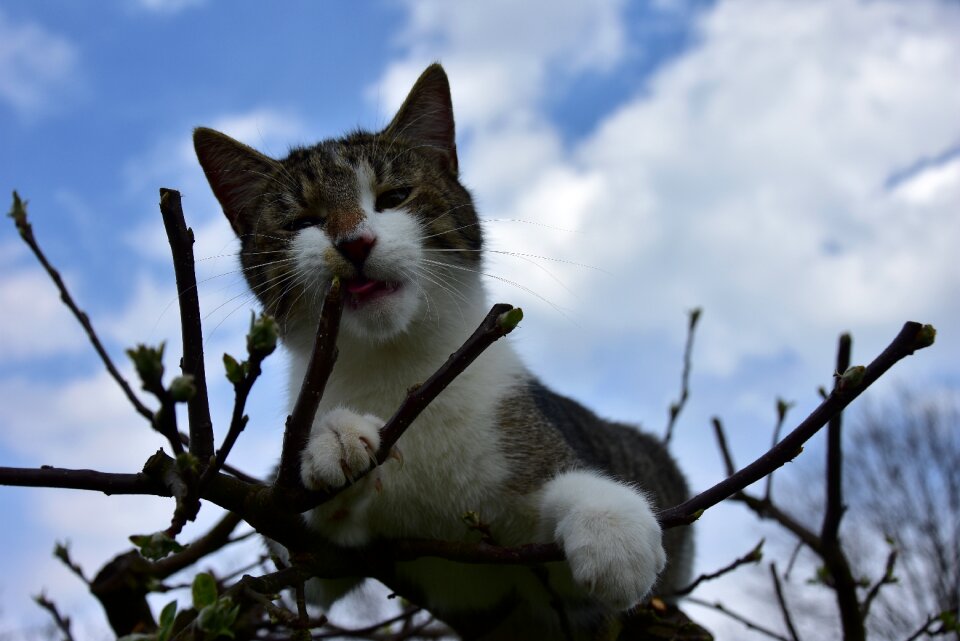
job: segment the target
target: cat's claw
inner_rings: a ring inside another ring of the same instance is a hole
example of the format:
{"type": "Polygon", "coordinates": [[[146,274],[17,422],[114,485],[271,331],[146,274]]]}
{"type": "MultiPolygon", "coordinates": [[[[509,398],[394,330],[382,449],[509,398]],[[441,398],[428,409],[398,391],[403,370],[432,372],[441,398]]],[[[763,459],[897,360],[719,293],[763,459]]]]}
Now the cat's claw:
{"type": "Polygon", "coordinates": [[[315,423],[301,460],[301,478],[305,487],[316,490],[336,488],[351,482],[369,468],[380,442],[379,431],[384,422],[374,415],[361,415],[346,409],[336,409],[324,415],[315,423]]]}

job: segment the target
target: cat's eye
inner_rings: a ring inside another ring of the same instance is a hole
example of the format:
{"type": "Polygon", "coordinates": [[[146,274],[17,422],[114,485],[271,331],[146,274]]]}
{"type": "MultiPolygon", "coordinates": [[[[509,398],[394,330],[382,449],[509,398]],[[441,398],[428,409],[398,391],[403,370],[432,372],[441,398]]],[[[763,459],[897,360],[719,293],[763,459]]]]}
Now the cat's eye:
{"type": "Polygon", "coordinates": [[[322,226],[323,222],[323,219],[315,216],[306,216],[292,220],[283,225],[283,229],[289,232],[293,232],[314,226],[322,226]]]}
{"type": "Polygon", "coordinates": [[[381,212],[386,209],[392,209],[397,207],[404,203],[410,196],[412,189],[409,187],[402,187],[385,191],[378,195],[375,204],[376,211],[381,212]]]}

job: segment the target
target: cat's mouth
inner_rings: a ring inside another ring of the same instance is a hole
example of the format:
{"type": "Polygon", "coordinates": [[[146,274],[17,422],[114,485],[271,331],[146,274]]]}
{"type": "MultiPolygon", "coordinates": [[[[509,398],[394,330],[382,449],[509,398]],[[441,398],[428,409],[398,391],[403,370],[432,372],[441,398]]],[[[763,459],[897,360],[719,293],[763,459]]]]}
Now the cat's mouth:
{"type": "Polygon", "coordinates": [[[357,309],[374,300],[388,296],[394,293],[401,287],[400,283],[386,281],[372,280],[362,276],[361,277],[349,280],[345,282],[347,294],[346,302],[352,309],[357,309]]]}

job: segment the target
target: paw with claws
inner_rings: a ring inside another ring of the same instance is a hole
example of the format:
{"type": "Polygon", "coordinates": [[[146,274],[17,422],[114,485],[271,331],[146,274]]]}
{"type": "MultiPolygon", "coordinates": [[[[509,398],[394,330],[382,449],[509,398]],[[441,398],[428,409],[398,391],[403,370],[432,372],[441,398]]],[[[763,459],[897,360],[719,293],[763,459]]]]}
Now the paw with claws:
{"type": "Polygon", "coordinates": [[[354,479],[376,462],[376,453],[380,444],[379,431],[383,424],[381,419],[372,415],[361,415],[349,410],[340,408],[327,413],[315,422],[301,460],[301,476],[304,486],[313,490],[323,490],[341,487],[354,479]]]}

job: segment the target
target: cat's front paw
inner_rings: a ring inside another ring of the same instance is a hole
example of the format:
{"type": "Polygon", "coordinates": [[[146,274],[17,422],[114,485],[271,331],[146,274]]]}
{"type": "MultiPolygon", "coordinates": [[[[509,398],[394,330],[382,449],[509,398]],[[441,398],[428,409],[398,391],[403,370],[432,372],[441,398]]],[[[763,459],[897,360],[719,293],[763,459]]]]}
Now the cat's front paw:
{"type": "Polygon", "coordinates": [[[367,469],[375,459],[380,443],[379,431],[383,424],[382,420],[372,415],[361,415],[347,409],[340,408],[327,413],[315,423],[301,460],[301,477],[305,488],[316,490],[323,490],[342,486],[367,469]]]}
{"type": "Polygon", "coordinates": [[[588,472],[570,472],[551,481],[544,495],[544,509],[555,522],[554,536],[564,549],[575,582],[599,601],[614,609],[623,610],[633,606],[647,596],[666,563],[661,530],[645,497],[628,487],[588,472]]]}

